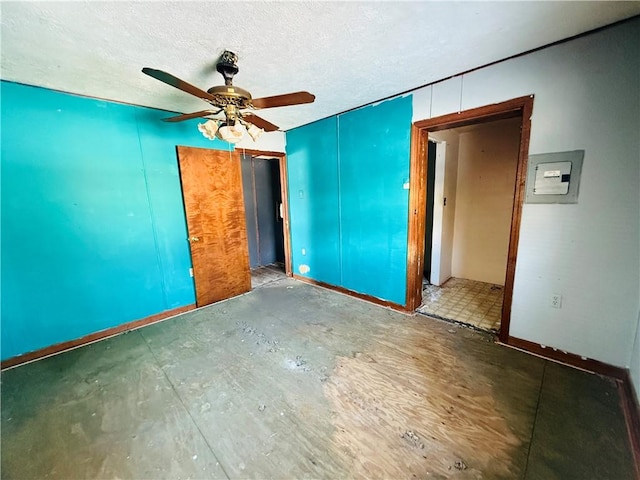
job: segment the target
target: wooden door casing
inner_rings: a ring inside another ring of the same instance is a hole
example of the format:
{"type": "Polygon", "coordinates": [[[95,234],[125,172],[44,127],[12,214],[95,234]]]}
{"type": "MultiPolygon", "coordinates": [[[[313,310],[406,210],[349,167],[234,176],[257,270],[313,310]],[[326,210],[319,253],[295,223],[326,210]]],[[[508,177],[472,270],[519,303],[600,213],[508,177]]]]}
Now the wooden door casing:
{"type": "Polygon", "coordinates": [[[199,307],[244,293],[251,289],[251,282],[240,161],[240,155],[236,152],[211,150],[191,147],[178,146],[177,150],[190,246],[196,294],[196,303],[199,307]]]}
{"type": "Polygon", "coordinates": [[[522,209],[524,201],[529,143],[534,96],[530,95],[517,98],[503,102],[414,122],[411,129],[410,176],[408,234],[407,275],[407,289],[405,309],[411,312],[419,307],[422,300],[422,283],[424,263],[423,254],[424,248],[425,226],[427,149],[428,133],[436,131],[503,119],[521,117],[520,145],[514,190],[510,235],[499,338],[501,342],[508,344],[513,290],[519,238],[522,209]]]}

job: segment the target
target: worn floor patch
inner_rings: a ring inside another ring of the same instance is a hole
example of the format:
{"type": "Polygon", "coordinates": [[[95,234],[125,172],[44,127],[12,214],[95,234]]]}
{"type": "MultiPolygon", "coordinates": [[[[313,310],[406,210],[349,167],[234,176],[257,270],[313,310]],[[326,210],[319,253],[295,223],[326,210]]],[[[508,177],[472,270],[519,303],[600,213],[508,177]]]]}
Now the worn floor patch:
{"type": "Polygon", "coordinates": [[[487,384],[468,385],[465,378],[451,378],[425,377],[426,364],[399,351],[381,346],[378,351],[341,358],[326,384],[324,391],[332,405],[335,434],[333,440],[334,451],[349,467],[353,476],[372,478],[502,478],[507,479],[520,478],[521,471],[512,464],[512,453],[522,445],[522,441],[515,436],[498,407],[487,384]]]}

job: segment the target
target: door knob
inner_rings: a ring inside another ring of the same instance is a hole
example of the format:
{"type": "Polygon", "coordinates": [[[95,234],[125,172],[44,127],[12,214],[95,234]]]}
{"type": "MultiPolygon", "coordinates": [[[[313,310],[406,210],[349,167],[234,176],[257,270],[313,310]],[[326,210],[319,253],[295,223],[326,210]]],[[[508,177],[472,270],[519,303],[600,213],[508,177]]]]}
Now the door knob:
{"type": "Polygon", "coordinates": [[[199,237],[193,236],[191,237],[189,237],[188,240],[190,242],[198,242],[200,241],[199,237]]]}

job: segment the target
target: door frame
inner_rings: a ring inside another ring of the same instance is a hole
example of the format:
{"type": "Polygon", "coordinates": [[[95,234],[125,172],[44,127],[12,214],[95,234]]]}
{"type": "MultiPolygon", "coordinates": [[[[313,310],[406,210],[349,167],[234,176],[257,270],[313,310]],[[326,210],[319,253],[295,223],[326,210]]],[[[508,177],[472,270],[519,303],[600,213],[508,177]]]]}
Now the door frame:
{"type": "Polygon", "coordinates": [[[284,247],[285,272],[288,277],[293,277],[291,258],[290,218],[289,216],[287,168],[286,154],[282,152],[266,151],[242,148],[237,148],[238,153],[252,156],[274,158],[278,159],[279,163],[281,194],[283,210],[283,225],[284,247]]]}
{"type": "Polygon", "coordinates": [[[419,121],[413,123],[411,129],[410,174],[408,236],[406,310],[415,311],[422,303],[422,280],[423,276],[426,211],[427,135],[432,132],[508,118],[521,117],[520,143],[518,156],[507,263],[499,340],[506,343],[509,337],[514,278],[521,221],[522,206],[524,201],[529,143],[534,96],[528,95],[499,103],[419,121]]]}

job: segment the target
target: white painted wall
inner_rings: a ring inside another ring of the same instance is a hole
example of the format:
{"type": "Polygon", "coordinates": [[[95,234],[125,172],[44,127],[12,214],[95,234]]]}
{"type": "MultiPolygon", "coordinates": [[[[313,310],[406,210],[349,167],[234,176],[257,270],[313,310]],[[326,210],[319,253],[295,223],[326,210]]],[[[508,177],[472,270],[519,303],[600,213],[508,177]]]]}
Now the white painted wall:
{"type": "MultiPolygon", "coordinates": [[[[640,399],[640,312],[639,310],[636,329],[636,333],[630,361],[630,373],[635,390],[637,399],[640,399]]],[[[639,222],[640,220],[640,203],[639,203],[638,210],[639,222]]],[[[640,299],[640,290],[637,295],[640,299]]]]}
{"type": "MultiPolygon", "coordinates": [[[[640,220],[638,213],[640,197],[640,17],[632,21],[568,42],[471,72],[431,86],[428,109],[424,103],[415,106],[414,111],[429,112],[432,117],[477,107],[531,94],[535,95],[530,144],[530,154],[585,149],[585,155],[578,203],[573,205],[524,205],[514,288],[510,335],[619,366],[627,366],[638,357],[634,344],[640,308],[640,220]],[[550,308],[551,293],[563,294],[562,309],[550,308]]],[[[413,102],[425,102],[428,95],[418,93],[413,102]]],[[[633,367],[637,380],[639,367],[633,367]]]]}
{"type": "MultiPolygon", "coordinates": [[[[455,218],[459,141],[459,135],[454,131],[442,131],[428,134],[430,137],[444,145],[444,165],[439,169],[437,162],[434,192],[434,205],[442,206],[440,223],[437,229],[434,222],[432,245],[438,245],[432,251],[432,275],[431,282],[435,285],[441,285],[452,277],[452,260],[455,218]],[[433,270],[434,263],[438,265],[437,276],[433,270]],[[443,204],[446,197],[446,205],[443,204]]],[[[435,158],[438,163],[442,159],[442,148],[437,148],[441,153],[435,158]]]]}
{"type": "Polygon", "coordinates": [[[285,153],[285,132],[277,131],[273,132],[266,132],[254,142],[248,134],[243,139],[235,145],[235,150],[242,150],[242,148],[257,150],[285,153]]]}
{"type": "Polygon", "coordinates": [[[444,199],[446,199],[446,204],[444,208],[442,238],[443,245],[442,249],[441,272],[441,284],[452,277],[452,266],[453,242],[455,231],[456,200],[457,198],[457,181],[459,150],[459,135],[453,133],[448,140],[448,148],[446,154],[444,192],[444,199]]]}
{"type": "Polygon", "coordinates": [[[456,205],[452,260],[452,277],[504,285],[508,253],[516,172],[520,139],[520,117],[460,128],[459,144],[456,205]]]}
{"type": "MultiPolygon", "coordinates": [[[[431,246],[431,265],[429,282],[434,285],[442,285],[441,275],[442,237],[444,208],[444,180],[445,176],[446,142],[442,141],[438,142],[434,141],[436,143],[434,182],[434,197],[432,213],[433,219],[431,246]]],[[[424,241],[429,242],[428,237],[424,241]]]]}
{"type": "Polygon", "coordinates": [[[636,332],[634,344],[630,364],[630,372],[633,383],[636,391],[636,395],[639,400],[640,398],[640,313],[638,319],[638,323],[636,328],[636,332]]]}

